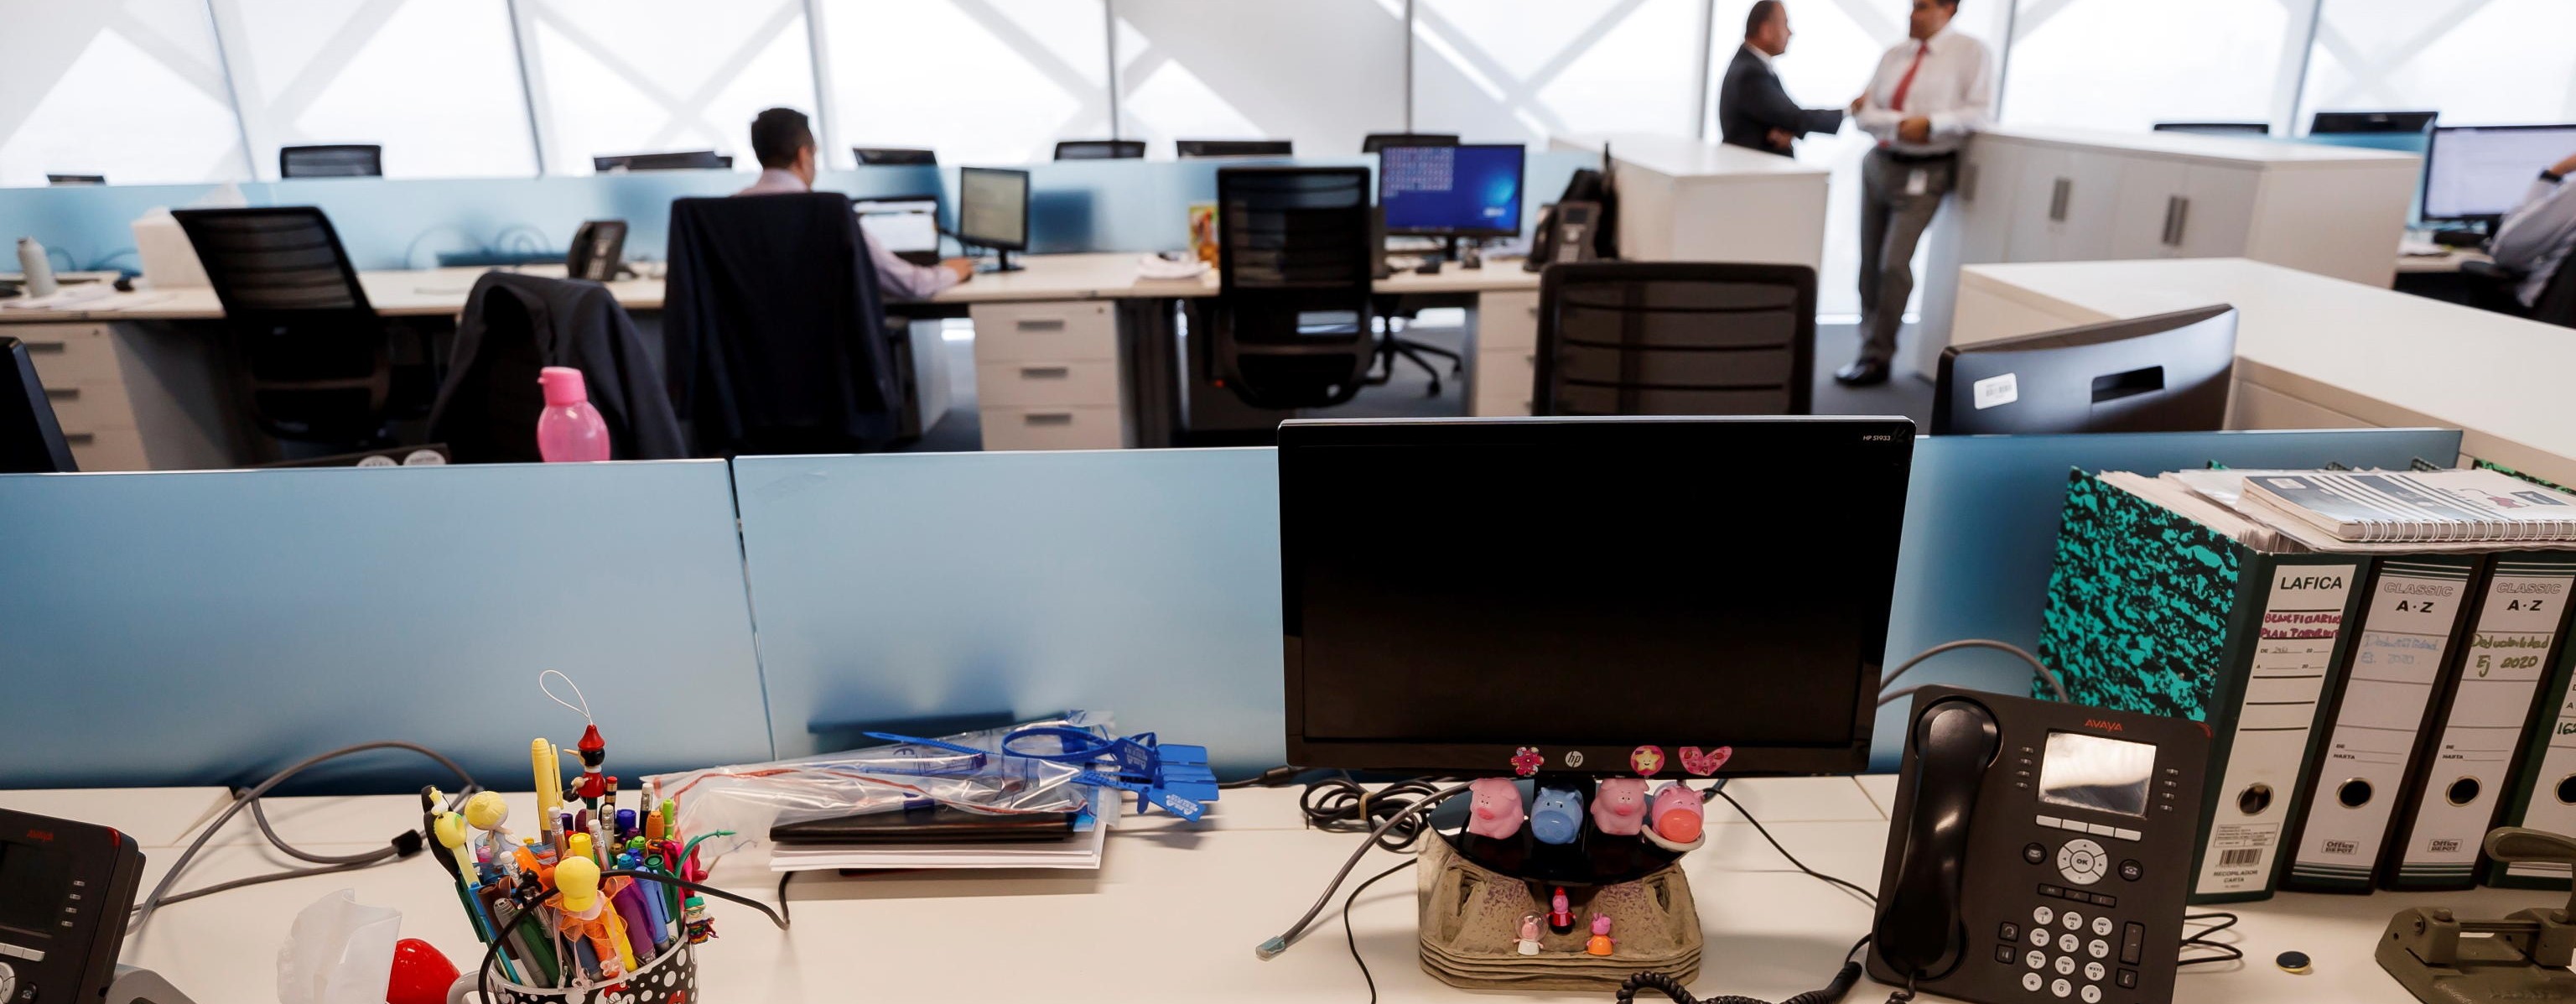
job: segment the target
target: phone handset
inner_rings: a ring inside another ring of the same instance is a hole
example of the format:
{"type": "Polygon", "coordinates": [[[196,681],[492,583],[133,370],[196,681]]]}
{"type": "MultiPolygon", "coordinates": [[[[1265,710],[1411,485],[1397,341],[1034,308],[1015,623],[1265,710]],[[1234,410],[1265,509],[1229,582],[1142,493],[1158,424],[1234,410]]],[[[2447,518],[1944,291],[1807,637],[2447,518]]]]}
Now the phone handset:
{"type": "Polygon", "coordinates": [[[1972,820],[1981,785],[2000,748],[2000,730],[1990,710],[1966,699],[1939,702],[1917,717],[1910,741],[1915,745],[1916,788],[1901,863],[1881,904],[1872,932],[1873,948],[1891,971],[1927,982],[1947,975],[1963,958],[1967,938],[1959,914],[1972,820]]]}

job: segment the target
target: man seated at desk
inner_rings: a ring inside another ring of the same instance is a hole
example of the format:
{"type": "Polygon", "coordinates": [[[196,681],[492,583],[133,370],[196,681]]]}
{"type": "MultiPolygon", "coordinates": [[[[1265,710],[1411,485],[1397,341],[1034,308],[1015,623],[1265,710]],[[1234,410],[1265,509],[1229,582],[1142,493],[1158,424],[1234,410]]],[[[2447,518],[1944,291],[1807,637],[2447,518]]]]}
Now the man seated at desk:
{"type": "Polygon", "coordinates": [[[2576,171],[2576,155],[2572,155],[2541,171],[2519,206],[2503,218],[2491,243],[2491,255],[2498,265],[2524,275],[2513,292],[2524,308],[2536,308],[2544,290],[2576,249],[2576,188],[2566,184],[2566,175],[2576,171]]]}
{"type": "MultiPolygon", "coordinates": [[[[810,192],[816,175],[818,148],[805,114],[788,108],[770,108],[760,113],[751,124],[752,149],[764,169],[756,182],[735,195],[746,196],[810,192]]],[[[876,238],[860,231],[883,293],[892,298],[924,300],[973,276],[972,260],[953,257],[930,267],[912,264],[886,250],[876,238]]]]}
{"type": "Polygon", "coordinates": [[[1840,129],[1845,113],[1839,109],[1803,110],[1788,96],[1773,67],[1772,60],[1786,52],[1791,36],[1785,5],[1779,0],[1758,0],[1749,10],[1743,44],[1724,73],[1717,113],[1724,143],[1784,155],[1792,154],[1792,140],[1806,133],[1832,133],[1840,129]]]}

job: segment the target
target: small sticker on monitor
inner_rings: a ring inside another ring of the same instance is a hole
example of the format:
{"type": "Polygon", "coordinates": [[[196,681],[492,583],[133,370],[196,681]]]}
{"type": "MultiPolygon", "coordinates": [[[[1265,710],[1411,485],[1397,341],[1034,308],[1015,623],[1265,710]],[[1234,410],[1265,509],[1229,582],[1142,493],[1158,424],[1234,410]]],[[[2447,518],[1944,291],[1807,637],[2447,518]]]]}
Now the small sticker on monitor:
{"type": "Polygon", "coordinates": [[[2007,373],[1975,381],[1973,388],[1974,408],[1982,410],[2015,402],[2018,398],[2016,374],[2007,373]]]}

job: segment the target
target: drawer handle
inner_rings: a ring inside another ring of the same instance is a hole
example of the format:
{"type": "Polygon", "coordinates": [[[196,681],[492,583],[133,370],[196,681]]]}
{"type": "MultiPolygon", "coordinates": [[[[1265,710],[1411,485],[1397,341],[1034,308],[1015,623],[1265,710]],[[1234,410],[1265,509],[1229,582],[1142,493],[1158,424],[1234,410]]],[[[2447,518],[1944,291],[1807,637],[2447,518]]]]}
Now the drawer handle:
{"type": "Polygon", "coordinates": [[[1070,368],[1066,366],[1044,366],[1042,367],[1024,367],[1020,368],[1020,374],[1023,379],[1035,380],[1044,379],[1067,379],[1070,375],[1070,368]]]}
{"type": "Polygon", "coordinates": [[[95,434],[86,432],[66,432],[63,437],[67,445],[85,445],[95,441],[95,434]]]}
{"type": "Polygon", "coordinates": [[[1024,416],[1024,424],[1031,426],[1068,426],[1073,423],[1074,415],[1068,412],[1047,412],[1045,413],[1029,413],[1024,416]]]}
{"type": "Polygon", "coordinates": [[[1015,321],[1015,328],[1024,331],[1059,331],[1065,329],[1067,322],[1064,318],[1023,318],[1015,321]]]}
{"type": "Polygon", "coordinates": [[[22,343],[30,354],[58,354],[67,351],[67,343],[60,341],[24,341],[22,343]]]}
{"type": "Polygon", "coordinates": [[[67,401],[79,399],[81,392],[80,388],[76,387],[53,388],[49,387],[44,389],[46,396],[51,399],[67,401]]]}

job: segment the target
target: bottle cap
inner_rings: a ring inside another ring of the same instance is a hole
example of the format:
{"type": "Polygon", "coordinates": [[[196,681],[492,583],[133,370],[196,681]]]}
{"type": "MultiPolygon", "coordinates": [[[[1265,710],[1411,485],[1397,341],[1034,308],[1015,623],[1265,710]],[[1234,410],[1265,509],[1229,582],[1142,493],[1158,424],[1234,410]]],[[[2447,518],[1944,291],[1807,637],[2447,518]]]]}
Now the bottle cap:
{"type": "Polygon", "coordinates": [[[550,366],[541,368],[539,379],[546,403],[550,408],[587,402],[586,387],[582,372],[575,368],[550,366]]]}

